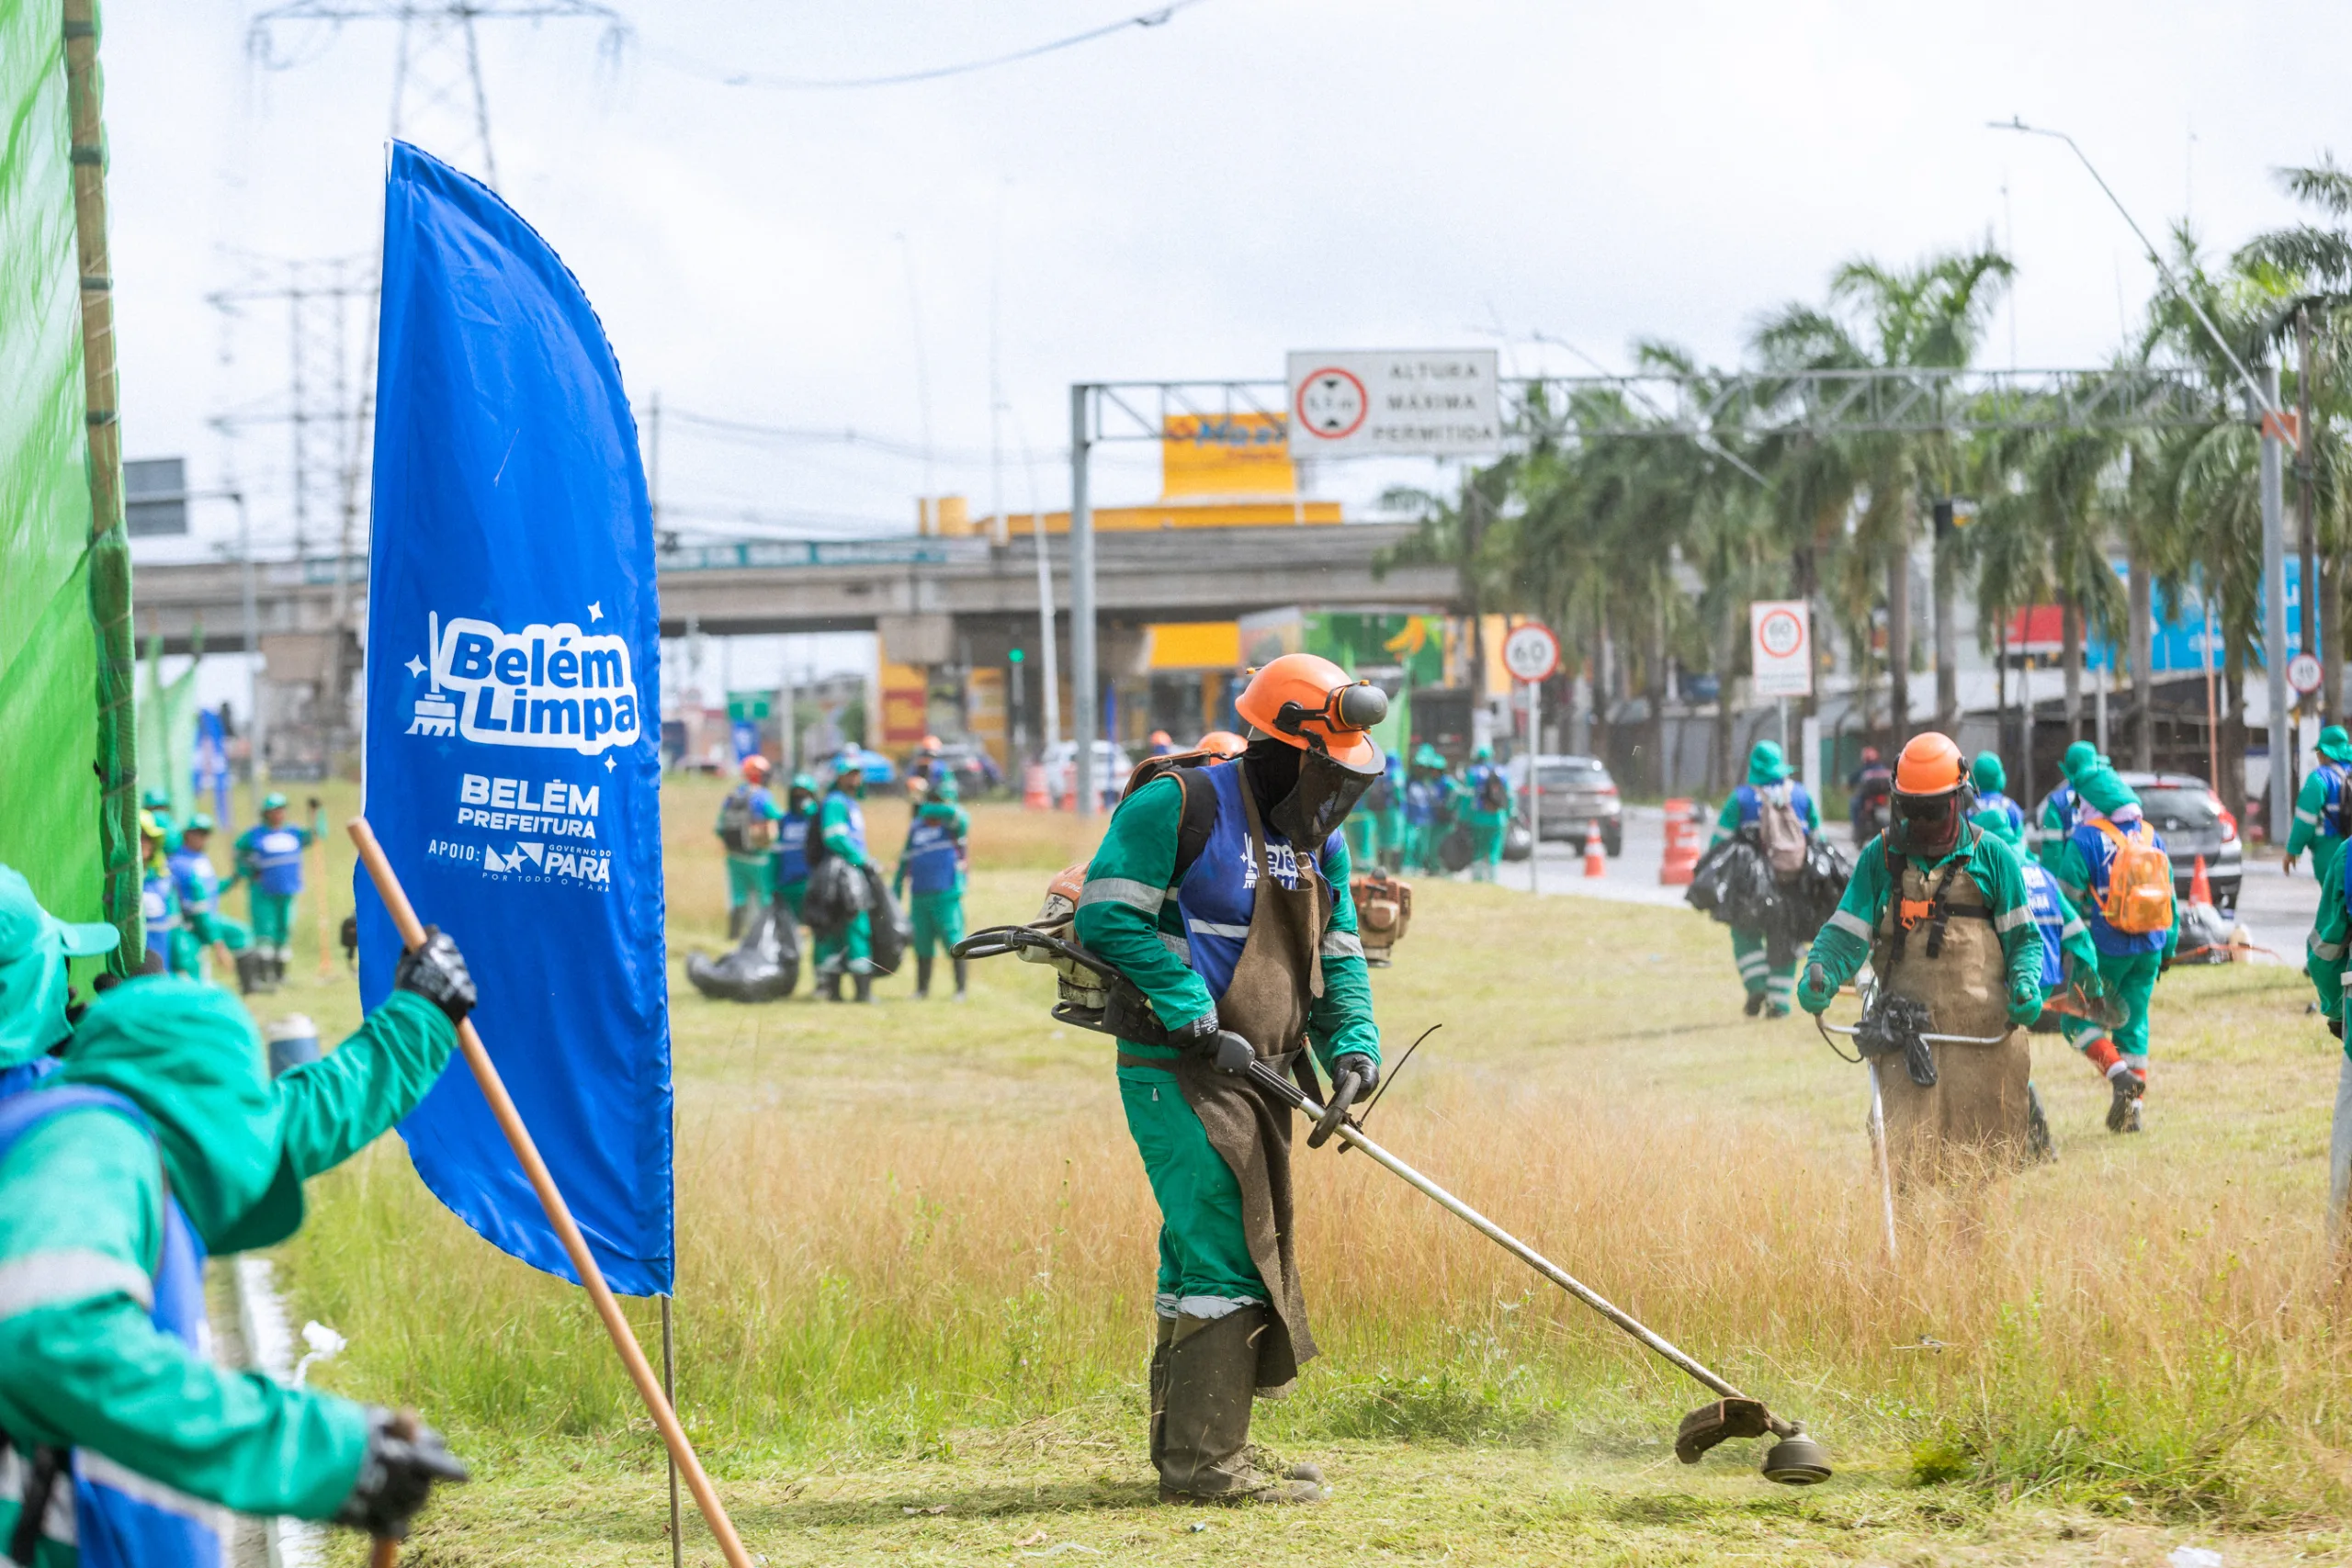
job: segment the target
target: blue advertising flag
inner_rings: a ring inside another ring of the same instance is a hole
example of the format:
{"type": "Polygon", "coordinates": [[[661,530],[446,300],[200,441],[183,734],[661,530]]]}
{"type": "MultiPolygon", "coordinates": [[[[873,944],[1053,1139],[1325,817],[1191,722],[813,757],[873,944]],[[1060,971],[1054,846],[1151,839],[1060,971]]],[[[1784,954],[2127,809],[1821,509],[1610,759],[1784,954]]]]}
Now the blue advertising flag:
{"type": "MultiPolygon", "coordinates": [[[[614,355],[581,287],[541,237],[487,187],[409,145],[395,142],[386,197],[368,635],[365,811],[420,916],[454,935],[477,978],[479,1030],[610,1285],[620,1294],[668,1294],[673,1280],[672,1103],[659,805],[658,614],[651,519],[635,425],[614,355]]],[[[423,1181],[458,1215],[505,1252],[565,1279],[577,1278],[470,1074],[448,1071],[400,1128],[423,1181]]],[[[387,998],[401,943],[365,874],[356,875],[362,1002],[372,1010],[387,998]]]]}

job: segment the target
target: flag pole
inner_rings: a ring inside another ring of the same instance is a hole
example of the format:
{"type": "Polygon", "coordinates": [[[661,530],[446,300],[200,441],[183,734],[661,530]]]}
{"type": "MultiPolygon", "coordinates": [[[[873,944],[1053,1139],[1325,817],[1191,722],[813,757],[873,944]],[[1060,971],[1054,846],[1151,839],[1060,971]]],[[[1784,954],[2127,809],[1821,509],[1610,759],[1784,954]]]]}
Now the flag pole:
{"type": "MultiPolygon", "coordinates": [[[[749,1557],[642,1349],[630,1328],[469,1018],[458,1025],[458,1043],[488,1104],[511,1145],[626,1368],[730,1568],[752,1568],[749,1557]]],[[[347,827],[359,856],[407,948],[423,944],[425,931],[365,817],[354,817],[347,827]]]]}

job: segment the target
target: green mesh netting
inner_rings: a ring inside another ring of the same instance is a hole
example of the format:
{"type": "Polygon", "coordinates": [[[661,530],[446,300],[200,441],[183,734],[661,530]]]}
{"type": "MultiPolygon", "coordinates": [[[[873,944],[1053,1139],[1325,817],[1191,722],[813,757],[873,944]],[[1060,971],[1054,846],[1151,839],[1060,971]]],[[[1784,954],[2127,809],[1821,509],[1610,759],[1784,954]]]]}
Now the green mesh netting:
{"type": "Polygon", "coordinates": [[[44,905],[63,919],[107,919],[97,773],[99,671],[88,572],[91,501],[87,474],[79,288],[66,80],[59,11],[51,5],[0,6],[0,860],[23,871],[44,905]]]}
{"type": "Polygon", "coordinates": [[[175,820],[184,824],[198,804],[194,794],[192,763],[196,728],[198,660],[193,659],[180,676],[167,682],[161,674],[161,638],[151,637],[137,705],[137,743],[142,795],[151,788],[164,789],[175,820]]]}

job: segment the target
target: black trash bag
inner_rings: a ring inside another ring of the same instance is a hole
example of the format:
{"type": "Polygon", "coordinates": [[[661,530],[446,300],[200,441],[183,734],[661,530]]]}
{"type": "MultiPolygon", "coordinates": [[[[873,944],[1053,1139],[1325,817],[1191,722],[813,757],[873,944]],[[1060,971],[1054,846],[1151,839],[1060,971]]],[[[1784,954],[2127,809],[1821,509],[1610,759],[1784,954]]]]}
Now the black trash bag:
{"type": "Polygon", "coordinates": [[[860,868],[836,855],[828,855],[812,869],[803,900],[802,917],[812,931],[829,938],[839,934],[859,911],[867,908],[868,881],[860,868]]]}
{"type": "Polygon", "coordinates": [[[717,999],[751,1003],[778,1000],[789,996],[796,987],[801,962],[797,932],[787,910],[771,903],[755,906],[740,944],[715,961],[697,952],[688,956],[687,976],[699,993],[717,999]]]}
{"type": "Polygon", "coordinates": [[[1894,994],[1882,987],[1872,997],[1854,1034],[1857,1048],[1866,1058],[1900,1054],[1911,1080],[1919,1088],[1933,1088],[1938,1080],[1932,1048],[1921,1035],[1932,1032],[1931,1011],[1924,1001],[1894,994]]]}
{"type": "Polygon", "coordinates": [[[1442,836],[1437,844],[1437,853],[1441,864],[1447,873],[1458,873],[1469,868],[1474,857],[1473,842],[1467,825],[1457,822],[1442,836]]]}
{"type": "Polygon", "coordinates": [[[1523,822],[1514,819],[1508,825],[1502,849],[1502,859],[1511,862],[1526,861],[1533,851],[1532,836],[1523,822]]]}
{"type": "Polygon", "coordinates": [[[1851,875],[1838,850],[1816,835],[1809,838],[1805,863],[1799,871],[1776,882],[1777,907],[1773,922],[1768,928],[1795,946],[1806,947],[1837,909],[1851,875]]]}
{"type": "Polygon", "coordinates": [[[878,870],[868,868],[864,874],[866,897],[865,907],[870,913],[870,950],[873,973],[890,976],[899,970],[911,943],[911,922],[892,894],[889,886],[878,870]]]}
{"type": "Polygon", "coordinates": [[[1771,869],[1756,844],[1743,833],[1724,840],[1709,849],[1696,864],[1685,901],[1722,923],[1744,930],[1770,931],[1781,898],[1771,869]]]}

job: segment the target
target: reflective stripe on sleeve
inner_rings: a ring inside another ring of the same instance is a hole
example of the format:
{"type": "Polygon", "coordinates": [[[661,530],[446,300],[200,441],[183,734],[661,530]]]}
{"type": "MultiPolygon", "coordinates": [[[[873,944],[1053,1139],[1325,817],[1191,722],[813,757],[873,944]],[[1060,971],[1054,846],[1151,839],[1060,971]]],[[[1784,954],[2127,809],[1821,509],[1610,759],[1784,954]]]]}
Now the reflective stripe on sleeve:
{"type": "Polygon", "coordinates": [[[1188,930],[1193,932],[1246,940],[1249,934],[1249,927],[1245,924],[1223,923],[1187,919],[1188,930]]]}
{"type": "Polygon", "coordinates": [[[1157,934],[1163,946],[1189,965],[1191,962],[1190,942],[1184,938],[1163,931],[1157,934]]]}
{"type": "Polygon", "coordinates": [[[0,1321],[35,1309],[75,1303],[119,1293],[128,1295],[144,1309],[153,1306],[153,1287],[148,1273],[135,1265],[91,1249],[60,1249],[27,1254],[0,1264],[0,1321]]]}
{"type": "Polygon", "coordinates": [[[2030,908],[2022,905],[1997,914],[1993,921],[1996,932],[2005,933],[2031,922],[2030,908]]]}
{"type": "Polygon", "coordinates": [[[1871,925],[1850,910],[1841,908],[1833,912],[1828,920],[1828,925],[1847,932],[1866,942],[1871,939],[1871,925]]]}
{"type": "Polygon", "coordinates": [[[2297,821],[2312,826],[2316,826],[2319,820],[2318,814],[2298,808],[2294,815],[2297,821]]]}
{"type": "Polygon", "coordinates": [[[1363,949],[1357,934],[1340,931],[1326,931],[1322,939],[1319,949],[1321,956],[1330,958],[1363,957],[1363,949]]]}
{"type": "Polygon", "coordinates": [[[2310,939],[2310,950],[2313,955],[2323,960],[2335,961],[2342,958],[2345,952],[2345,943],[2323,942],[2314,936],[2310,939]]]}
{"type": "Polygon", "coordinates": [[[1080,908],[1103,904],[1115,903],[1135,908],[1148,915],[1157,916],[1165,901],[1166,890],[1134,879],[1106,877],[1087,880],[1077,905],[1080,908]]]}
{"type": "Polygon", "coordinates": [[[2062,938],[2084,934],[2087,933],[2087,928],[2079,918],[2070,915],[2062,928],[2062,938]]]}

